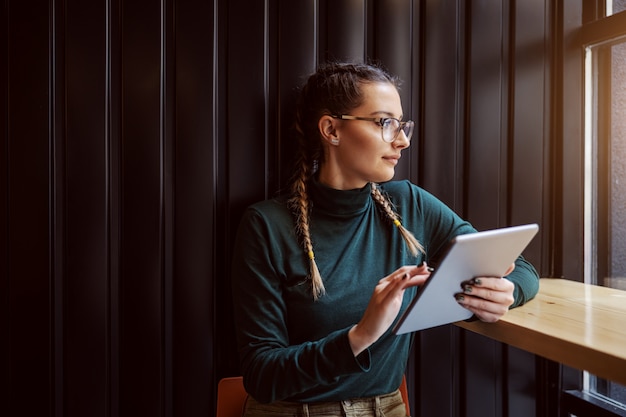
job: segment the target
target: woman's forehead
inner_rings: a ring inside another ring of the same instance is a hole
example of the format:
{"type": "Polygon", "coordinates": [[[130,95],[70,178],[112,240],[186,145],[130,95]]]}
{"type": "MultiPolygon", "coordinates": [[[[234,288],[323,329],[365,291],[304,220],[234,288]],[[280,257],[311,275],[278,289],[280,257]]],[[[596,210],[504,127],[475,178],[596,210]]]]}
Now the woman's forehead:
{"type": "Polygon", "coordinates": [[[385,114],[390,116],[396,117],[402,114],[402,108],[399,94],[395,86],[389,83],[367,83],[362,86],[363,99],[362,104],[356,108],[367,112],[372,115],[377,114],[385,114]]]}

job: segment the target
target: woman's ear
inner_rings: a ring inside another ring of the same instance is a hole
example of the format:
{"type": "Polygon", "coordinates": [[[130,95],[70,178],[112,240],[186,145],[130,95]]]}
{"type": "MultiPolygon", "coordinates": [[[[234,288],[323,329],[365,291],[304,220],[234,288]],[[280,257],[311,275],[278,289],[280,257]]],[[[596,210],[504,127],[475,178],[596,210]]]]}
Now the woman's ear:
{"type": "Polygon", "coordinates": [[[323,139],[328,142],[334,145],[339,145],[339,140],[337,134],[335,124],[337,120],[328,115],[323,115],[320,119],[318,123],[318,128],[323,139]]]}

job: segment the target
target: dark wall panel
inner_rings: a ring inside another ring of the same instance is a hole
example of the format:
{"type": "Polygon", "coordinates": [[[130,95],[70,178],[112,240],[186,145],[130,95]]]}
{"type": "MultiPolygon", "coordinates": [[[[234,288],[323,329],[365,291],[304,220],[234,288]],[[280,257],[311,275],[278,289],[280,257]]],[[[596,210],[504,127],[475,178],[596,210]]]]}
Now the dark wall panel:
{"type": "MultiPolygon", "coordinates": [[[[399,77],[402,82],[400,92],[404,115],[404,120],[413,120],[417,115],[413,113],[411,97],[414,92],[412,74],[413,55],[419,53],[419,49],[413,48],[414,34],[419,27],[413,19],[413,8],[418,6],[402,0],[392,0],[394,1],[377,2],[374,10],[373,23],[376,30],[376,36],[374,46],[376,57],[390,72],[399,77]]],[[[410,169],[417,164],[412,157],[417,154],[413,151],[417,148],[413,143],[410,148],[405,152],[396,169],[395,178],[411,178],[410,169]]]]}
{"type": "Polygon", "coordinates": [[[163,141],[161,103],[161,50],[162,46],[161,11],[158,3],[147,2],[123,2],[121,11],[122,23],[121,51],[122,67],[122,103],[121,110],[120,163],[121,174],[120,193],[121,213],[120,232],[121,236],[119,298],[111,302],[119,303],[120,319],[119,326],[120,378],[119,382],[120,416],[158,415],[163,405],[162,388],[163,368],[164,314],[171,313],[163,310],[163,277],[163,181],[163,141]]]}
{"type": "MultiPolygon", "coordinates": [[[[507,193],[509,173],[509,152],[508,118],[509,74],[511,64],[508,60],[508,43],[516,15],[510,13],[509,2],[471,2],[467,11],[468,52],[467,93],[468,103],[466,123],[466,146],[464,183],[466,188],[465,203],[466,215],[479,231],[507,225],[507,193]]],[[[465,401],[465,407],[478,415],[495,417],[505,415],[503,408],[507,398],[503,386],[505,372],[502,372],[506,350],[502,345],[485,338],[466,332],[464,339],[463,358],[466,374],[463,397],[465,401]]]]}
{"type": "Polygon", "coordinates": [[[508,120],[507,107],[503,105],[508,98],[508,80],[509,64],[503,55],[507,50],[506,45],[511,27],[506,2],[472,2],[468,12],[471,36],[468,40],[469,46],[468,98],[469,102],[467,120],[468,143],[467,154],[467,174],[464,179],[467,186],[467,216],[478,229],[487,229],[506,224],[506,210],[508,151],[509,140],[507,126],[508,120]]]}
{"type": "Polygon", "coordinates": [[[50,222],[49,178],[51,170],[49,124],[50,95],[49,82],[49,48],[50,12],[47,1],[38,0],[33,2],[10,2],[4,6],[6,13],[2,28],[9,34],[3,38],[7,53],[2,59],[2,65],[6,67],[4,85],[7,121],[2,128],[6,135],[6,140],[3,144],[8,154],[2,167],[7,182],[3,185],[6,216],[3,220],[6,232],[6,263],[2,267],[2,276],[8,281],[1,299],[9,321],[2,331],[2,340],[8,345],[8,386],[2,393],[2,414],[15,416],[26,415],[51,415],[51,346],[50,342],[52,290],[50,268],[50,244],[49,240],[50,222]]]}
{"type": "Polygon", "coordinates": [[[228,46],[225,50],[225,71],[219,79],[226,108],[219,118],[225,122],[227,140],[215,140],[214,146],[218,151],[216,162],[217,167],[223,163],[222,176],[216,176],[214,186],[224,190],[219,196],[224,199],[217,204],[224,207],[215,213],[216,231],[212,244],[222,257],[214,266],[212,278],[214,306],[216,313],[214,318],[215,328],[213,343],[215,351],[215,378],[239,374],[234,335],[229,274],[231,254],[230,248],[236,232],[239,219],[246,206],[267,196],[268,183],[267,146],[267,117],[265,57],[267,53],[266,20],[271,18],[263,2],[250,2],[244,1],[223,2],[228,18],[226,29],[228,46]]]}
{"type": "MultiPolygon", "coordinates": [[[[420,131],[420,158],[417,163],[422,174],[420,185],[462,214],[463,158],[464,141],[463,136],[463,89],[464,77],[462,69],[463,64],[464,36],[463,13],[464,1],[426,1],[420,2],[421,14],[419,33],[421,37],[420,66],[422,77],[419,93],[422,105],[417,127],[420,131]]],[[[416,365],[418,378],[416,382],[417,400],[414,410],[417,415],[455,416],[461,412],[460,385],[461,381],[459,356],[460,342],[460,332],[451,325],[420,332],[416,348],[417,352],[416,365]]]]}
{"type": "Polygon", "coordinates": [[[214,45],[215,37],[211,23],[216,17],[211,3],[189,0],[176,2],[175,41],[175,141],[173,182],[174,192],[172,204],[174,228],[171,251],[174,259],[172,285],[172,324],[172,416],[194,416],[213,408],[214,364],[201,358],[213,358],[215,353],[212,325],[213,308],[207,300],[213,290],[213,277],[223,274],[215,268],[216,260],[223,256],[213,244],[218,229],[214,225],[219,197],[215,179],[222,177],[220,171],[224,162],[218,155],[216,148],[217,128],[221,114],[213,99],[218,88],[214,83],[215,75],[213,54],[207,53],[207,45],[214,45]]]}
{"type": "Polygon", "coordinates": [[[579,244],[583,231],[584,221],[583,217],[584,197],[582,188],[577,185],[584,182],[582,175],[584,163],[584,142],[577,138],[583,138],[583,105],[580,99],[580,82],[584,77],[583,66],[579,63],[583,62],[584,52],[580,47],[580,27],[583,6],[582,2],[575,2],[562,8],[563,20],[563,34],[562,49],[557,50],[558,58],[563,60],[563,66],[568,68],[568,72],[564,73],[561,81],[562,97],[563,102],[568,111],[563,117],[562,124],[562,132],[554,136],[560,139],[557,148],[567,163],[555,167],[556,174],[562,178],[564,193],[562,197],[562,216],[555,220],[555,225],[558,229],[557,236],[563,236],[554,243],[560,250],[555,248],[555,252],[558,259],[555,263],[556,267],[555,276],[564,276],[582,282],[584,278],[584,262],[583,245],[579,244]]]}
{"type": "MultiPolygon", "coordinates": [[[[546,168],[552,156],[548,150],[550,131],[550,111],[549,100],[551,65],[549,60],[550,46],[547,40],[553,37],[549,23],[554,20],[546,1],[538,0],[511,3],[516,22],[525,22],[515,24],[515,30],[512,35],[512,45],[509,51],[510,59],[514,66],[514,89],[512,89],[509,105],[510,110],[509,131],[512,139],[509,143],[509,179],[507,183],[509,213],[507,219],[508,224],[538,223],[542,229],[543,241],[541,236],[535,238],[523,255],[538,265],[542,265],[542,242],[546,245],[551,225],[543,215],[546,211],[545,201],[549,201],[551,197],[550,185],[552,181],[546,168]]],[[[537,374],[534,368],[518,365],[526,363],[531,364],[532,356],[513,348],[508,348],[506,384],[510,391],[507,401],[507,415],[514,417],[523,417],[527,408],[536,408],[537,400],[532,393],[536,391],[537,386],[533,378],[537,374]]]]}
{"type": "Polygon", "coordinates": [[[106,177],[105,126],[104,110],[105,106],[106,55],[104,2],[85,3],[69,1],[65,6],[65,13],[60,9],[55,10],[55,34],[65,39],[65,43],[56,43],[55,57],[58,73],[66,77],[55,77],[55,108],[60,117],[56,121],[54,140],[57,160],[54,181],[54,193],[60,204],[55,212],[55,236],[65,243],[54,247],[60,249],[53,262],[62,267],[63,274],[55,276],[55,284],[64,290],[54,301],[62,306],[61,326],[55,329],[55,336],[63,341],[59,347],[62,360],[63,382],[61,394],[56,398],[67,416],[94,415],[104,416],[107,405],[107,314],[108,308],[107,291],[108,283],[106,223],[107,213],[106,177]]]}
{"type": "MultiPolygon", "coordinates": [[[[531,221],[541,222],[550,208],[543,170],[548,161],[549,47],[550,0],[512,1],[323,0],[250,2],[242,0],[131,2],[57,0],[28,2],[0,1],[0,236],[0,330],[7,341],[0,346],[1,415],[110,416],[212,416],[217,379],[239,373],[232,318],[229,275],[234,234],[245,206],[283,191],[291,174],[295,144],[291,135],[296,89],[317,64],[330,59],[377,60],[402,79],[401,94],[404,113],[418,124],[411,147],[405,153],[395,177],[413,179],[482,228],[531,221]]],[[[534,415],[534,357],[449,326],[416,334],[413,359],[407,369],[414,415],[463,416],[534,415]]],[[[529,254],[539,264],[541,239],[529,254]]]]}
{"type": "MultiPolygon", "coordinates": [[[[537,366],[531,365],[542,360],[527,352],[513,347],[504,346],[505,357],[500,368],[507,371],[500,373],[502,386],[507,388],[503,396],[504,405],[503,403],[502,414],[512,417],[522,417],[526,416],[531,412],[537,412],[537,415],[542,415],[539,411],[539,394],[542,384],[548,385],[548,381],[541,378],[536,370],[537,366]]],[[[557,398],[552,397],[551,400],[557,402],[557,398]]],[[[551,387],[554,391],[554,381],[551,387]]]]}
{"type": "Polygon", "coordinates": [[[460,414],[461,408],[458,386],[460,382],[459,343],[459,329],[448,325],[422,331],[416,337],[415,351],[417,355],[416,362],[416,378],[414,382],[415,398],[412,407],[413,412],[419,416],[439,415],[444,416],[456,416],[460,414]]]}
{"type": "Polygon", "coordinates": [[[463,160],[464,145],[463,136],[463,98],[462,91],[464,74],[462,70],[463,27],[459,26],[463,20],[460,8],[466,2],[428,0],[421,2],[423,9],[420,32],[424,38],[422,55],[423,79],[423,106],[420,120],[422,158],[420,162],[423,176],[421,185],[432,192],[455,210],[462,210],[463,160]]]}
{"type": "MultiPolygon", "coordinates": [[[[265,22],[268,13],[264,6],[264,2],[251,2],[242,0],[228,2],[229,20],[228,31],[229,47],[227,53],[227,89],[223,92],[228,95],[228,109],[227,113],[228,139],[223,145],[227,147],[229,161],[228,168],[228,182],[230,204],[243,205],[266,197],[266,161],[267,147],[265,134],[266,128],[265,76],[266,33],[265,22]]],[[[238,207],[237,213],[242,210],[238,207]]]]}
{"type": "MultiPolygon", "coordinates": [[[[507,397],[503,378],[506,374],[503,365],[503,357],[506,351],[500,343],[469,332],[464,332],[463,358],[465,382],[462,388],[463,392],[460,396],[463,400],[463,408],[471,411],[473,415],[496,417],[509,415],[504,412],[504,407],[507,397]]],[[[523,411],[528,414],[532,409],[527,408],[523,411]]]]}
{"type": "Polygon", "coordinates": [[[107,211],[106,224],[106,251],[103,255],[107,261],[107,359],[107,384],[106,389],[107,403],[104,412],[105,416],[120,416],[120,382],[121,374],[120,329],[121,313],[120,302],[122,267],[122,249],[123,245],[122,232],[122,189],[121,185],[123,180],[121,143],[123,90],[122,83],[122,8],[120,2],[107,2],[104,11],[107,24],[104,29],[106,42],[105,105],[103,117],[105,124],[106,186],[103,191],[107,197],[106,207],[107,211]]]}
{"type": "MultiPolygon", "coordinates": [[[[509,106],[511,112],[510,130],[512,138],[510,154],[510,178],[508,187],[510,210],[508,221],[513,224],[536,222],[545,227],[550,225],[542,222],[543,200],[551,198],[548,191],[549,177],[546,169],[550,154],[546,151],[550,129],[549,85],[551,65],[549,61],[550,46],[546,39],[551,39],[548,24],[552,19],[544,0],[534,0],[522,2],[515,2],[515,11],[516,21],[525,23],[515,25],[514,44],[511,48],[511,58],[515,66],[514,72],[515,82],[512,100],[509,106]]],[[[539,264],[541,260],[540,238],[533,241],[525,255],[539,264]]]]}
{"type": "MultiPolygon", "coordinates": [[[[7,168],[9,164],[8,135],[8,58],[8,6],[7,1],[2,1],[0,5],[0,56],[7,58],[0,62],[0,295],[0,332],[5,338],[8,333],[10,327],[9,286],[8,252],[9,244],[8,234],[9,230],[8,217],[8,172],[7,168]]],[[[0,368],[9,370],[11,365],[9,343],[0,343],[0,368]]],[[[0,377],[0,393],[8,393],[12,373],[4,371],[0,377]]],[[[6,394],[0,394],[0,401],[6,402],[6,394]]]]}
{"type": "Polygon", "coordinates": [[[269,65],[266,69],[269,74],[278,75],[272,79],[277,84],[269,84],[270,89],[278,95],[268,94],[267,107],[268,121],[277,123],[280,129],[279,135],[275,138],[272,134],[274,127],[271,123],[266,142],[268,149],[270,167],[270,184],[278,178],[280,190],[284,190],[291,176],[296,143],[292,136],[295,105],[297,90],[307,75],[313,72],[318,62],[318,36],[322,28],[326,28],[326,22],[317,21],[318,11],[318,2],[308,1],[303,4],[286,0],[281,0],[278,7],[271,12],[277,17],[277,33],[272,26],[268,27],[278,41],[270,45],[269,50],[276,49],[268,55],[276,57],[275,66],[269,65]]]}
{"type": "MultiPolygon", "coordinates": [[[[331,60],[345,61],[356,60],[362,60],[370,55],[367,50],[368,44],[367,30],[370,26],[367,20],[368,14],[367,12],[368,2],[356,0],[326,0],[327,7],[320,10],[325,12],[321,17],[327,29],[325,38],[320,32],[320,38],[328,40],[319,51],[322,53],[326,52],[326,59],[331,60]]],[[[316,16],[313,13],[311,17],[316,16]]],[[[313,6],[316,4],[311,2],[313,6]]]]}

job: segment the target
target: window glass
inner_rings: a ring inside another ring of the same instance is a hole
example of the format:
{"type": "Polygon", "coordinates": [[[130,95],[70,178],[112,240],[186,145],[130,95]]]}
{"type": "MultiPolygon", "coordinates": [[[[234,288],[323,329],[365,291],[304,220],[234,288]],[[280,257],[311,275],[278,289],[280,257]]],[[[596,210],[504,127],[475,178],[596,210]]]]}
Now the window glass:
{"type": "Polygon", "coordinates": [[[607,0],[606,10],[607,12],[607,16],[621,12],[626,10],[626,0],[607,0]]]}
{"type": "MultiPolygon", "coordinates": [[[[586,236],[585,251],[585,282],[626,290],[626,71],[626,38],[620,38],[587,49],[585,124],[586,122],[585,207],[586,236]]],[[[585,379],[586,390],[594,396],[602,398],[616,406],[626,409],[626,387],[591,375],[587,373],[585,379]]]]}
{"type": "MultiPolygon", "coordinates": [[[[626,42],[610,46],[611,83],[610,94],[610,105],[611,109],[609,138],[610,142],[610,147],[609,151],[611,168],[608,173],[610,180],[610,208],[608,212],[611,217],[609,231],[610,231],[609,248],[610,262],[607,275],[602,285],[626,289],[626,141],[626,42]]],[[[621,1],[626,4],[626,0],[621,1]]]]}

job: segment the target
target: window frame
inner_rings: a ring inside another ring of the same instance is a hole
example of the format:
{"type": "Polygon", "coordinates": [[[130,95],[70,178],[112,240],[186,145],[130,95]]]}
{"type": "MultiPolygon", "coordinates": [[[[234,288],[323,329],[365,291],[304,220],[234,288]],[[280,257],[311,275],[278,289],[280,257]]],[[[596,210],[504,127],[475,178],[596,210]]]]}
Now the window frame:
{"type": "MultiPolygon", "coordinates": [[[[585,81],[586,73],[594,62],[589,62],[587,56],[588,49],[598,45],[608,45],[613,39],[626,37],[626,12],[620,12],[606,17],[606,0],[572,2],[565,0],[557,0],[561,21],[560,41],[556,58],[561,65],[560,82],[555,92],[560,120],[558,156],[561,167],[562,217],[560,251],[560,267],[564,277],[580,281],[604,272],[597,270],[598,263],[594,252],[590,252],[590,244],[606,245],[607,224],[597,223],[601,234],[597,242],[591,242],[588,238],[591,231],[585,214],[592,204],[598,204],[599,199],[607,197],[606,181],[598,181],[602,186],[594,190],[598,193],[590,202],[587,198],[590,184],[586,180],[586,169],[590,164],[608,158],[608,148],[597,148],[599,160],[589,161],[589,135],[604,134],[588,130],[590,120],[586,103],[589,93],[585,81]],[[572,254],[580,253],[583,264],[572,261],[572,254]],[[568,220],[577,225],[569,229],[568,220]],[[575,236],[585,236],[584,239],[571,239],[575,236]]],[[[560,403],[560,415],[565,416],[571,415],[626,416],[626,411],[584,389],[588,387],[588,378],[581,372],[576,372],[576,378],[561,378],[560,387],[578,385],[579,389],[562,389],[560,403]]],[[[610,80],[600,80],[596,88],[606,88],[610,80]]],[[[606,129],[606,120],[599,120],[598,129],[606,129]]],[[[600,54],[596,59],[605,61],[608,56],[600,54]]],[[[606,109],[611,103],[598,103],[606,109]]],[[[602,118],[603,110],[594,108],[602,118]]]]}

